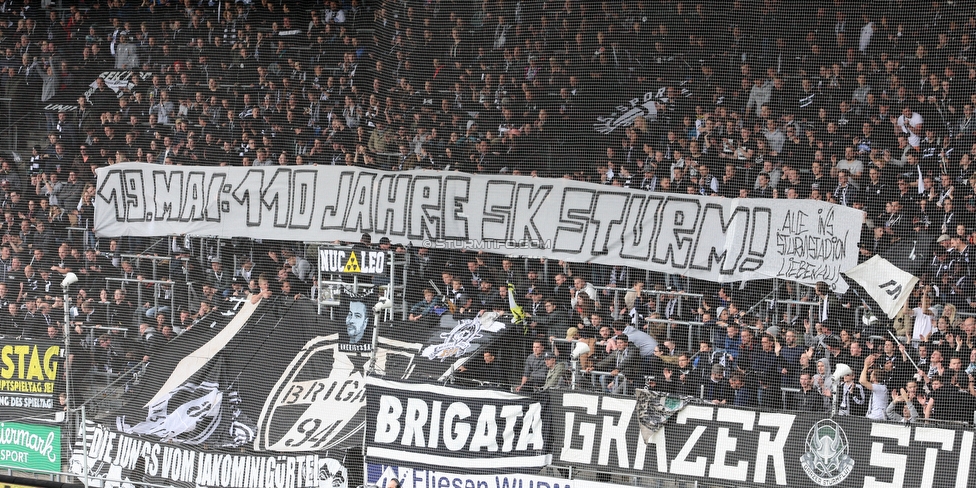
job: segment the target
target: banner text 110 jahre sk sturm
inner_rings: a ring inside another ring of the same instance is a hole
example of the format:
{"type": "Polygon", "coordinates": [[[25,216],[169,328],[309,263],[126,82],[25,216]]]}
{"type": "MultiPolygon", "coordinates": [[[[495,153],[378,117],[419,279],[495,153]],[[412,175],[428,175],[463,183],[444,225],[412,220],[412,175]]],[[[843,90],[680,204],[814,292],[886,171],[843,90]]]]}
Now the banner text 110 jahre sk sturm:
{"type": "Polygon", "coordinates": [[[862,211],[810,200],[737,199],[656,193],[560,179],[513,176],[489,176],[450,172],[416,171],[394,173],[345,167],[178,167],[125,163],[97,169],[96,232],[102,236],[193,234],[214,236],[357,242],[363,233],[412,245],[472,247],[490,251],[536,255],[568,261],[630,266],[721,282],[775,277],[810,284],[825,280],[841,293],[848,287],[839,274],[856,265],[862,211]]]}

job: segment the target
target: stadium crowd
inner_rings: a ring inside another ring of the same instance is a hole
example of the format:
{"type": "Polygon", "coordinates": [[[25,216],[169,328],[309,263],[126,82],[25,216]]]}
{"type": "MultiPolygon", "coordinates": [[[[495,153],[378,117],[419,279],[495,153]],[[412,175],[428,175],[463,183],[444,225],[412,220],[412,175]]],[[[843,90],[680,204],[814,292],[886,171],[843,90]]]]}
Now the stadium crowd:
{"type": "Polygon", "coordinates": [[[976,363],[971,247],[976,239],[976,125],[972,116],[976,98],[976,6],[972,0],[855,2],[743,1],[713,3],[672,1],[583,2],[350,0],[155,1],[89,0],[58,10],[48,1],[0,1],[0,107],[38,144],[0,160],[4,238],[0,254],[0,333],[10,336],[61,338],[59,319],[68,306],[80,346],[93,353],[78,362],[110,371],[150,354],[204,316],[233,308],[233,298],[271,288],[292,298],[315,297],[315,274],[301,243],[237,243],[221,254],[212,242],[167,235],[158,240],[96,238],[93,233],[94,169],[122,161],[203,166],[346,165],[395,171],[417,169],[560,177],[645,190],[731,197],[823,200],[864,210],[861,259],[920,241],[932,246],[915,273],[922,279],[907,307],[893,323],[858,321],[859,300],[818,287],[802,297],[815,306],[771,322],[747,313],[731,288],[619,267],[549,263],[469,252],[448,253],[381,242],[377,246],[411,254],[409,321],[427,323],[443,298],[458,315],[509,309],[507,282],[530,315],[518,348],[527,357],[498,366],[492,350],[466,374],[517,387],[565,387],[569,339],[586,341],[592,351],[580,361],[591,387],[622,394],[648,379],[654,387],[728,404],[827,411],[836,363],[852,367],[837,390],[839,411],[878,419],[927,417],[971,421],[976,363]],[[58,282],[69,271],[83,278],[72,303],[61,303],[58,282]],[[703,296],[696,306],[674,311],[677,295],[694,292],[703,296]],[[699,327],[661,327],[657,320],[701,322],[699,327]],[[444,298],[424,289],[429,280],[444,284],[444,298]],[[627,295],[623,304],[609,299],[616,289],[627,295]],[[897,342],[883,332],[897,330],[897,342]]]}

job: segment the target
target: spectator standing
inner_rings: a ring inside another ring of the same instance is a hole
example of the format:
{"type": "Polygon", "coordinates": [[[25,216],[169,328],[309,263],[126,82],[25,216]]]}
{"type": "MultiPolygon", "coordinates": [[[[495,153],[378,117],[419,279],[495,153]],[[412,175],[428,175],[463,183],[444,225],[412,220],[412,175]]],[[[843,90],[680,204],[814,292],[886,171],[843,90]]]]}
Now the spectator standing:
{"type": "Polygon", "coordinates": [[[520,392],[523,387],[536,388],[541,387],[545,383],[548,372],[544,359],[545,347],[542,341],[537,340],[532,343],[532,352],[525,358],[522,377],[519,385],[516,386],[515,391],[520,392]]]}
{"type": "Polygon", "coordinates": [[[643,371],[641,358],[638,349],[631,345],[628,338],[624,333],[615,337],[616,346],[615,351],[594,366],[587,369],[591,372],[595,370],[609,373],[605,387],[609,393],[625,395],[635,386],[643,383],[643,371]]]}
{"type": "Polygon", "coordinates": [[[866,417],[873,420],[885,420],[887,416],[886,411],[888,403],[888,387],[880,381],[881,375],[878,369],[873,368],[875,362],[878,356],[874,354],[868,356],[865,360],[864,366],[861,371],[859,382],[864,388],[866,392],[870,391],[871,396],[866,417]]]}

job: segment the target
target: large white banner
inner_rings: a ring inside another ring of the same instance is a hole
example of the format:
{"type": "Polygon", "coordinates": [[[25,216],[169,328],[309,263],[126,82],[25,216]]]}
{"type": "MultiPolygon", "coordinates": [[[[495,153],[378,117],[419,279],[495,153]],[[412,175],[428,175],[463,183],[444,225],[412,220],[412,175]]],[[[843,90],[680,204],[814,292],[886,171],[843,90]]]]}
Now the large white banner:
{"type": "Polygon", "coordinates": [[[358,241],[362,233],[370,233],[375,241],[385,235],[395,242],[439,248],[463,248],[541,256],[568,261],[630,266],[720,282],[777,277],[809,284],[825,280],[842,293],[847,287],[840,274],[856,264],[862,212],[846,207],[806,200],[728,199],[680,194],[664,194],[558,179],[509,176],[492,176],[430,171],[386,172],[347,167],[194,167],[125,163],[97,169],[96,232],[102,236],[153,236],[181,234],[315,241],[358,241]]]}

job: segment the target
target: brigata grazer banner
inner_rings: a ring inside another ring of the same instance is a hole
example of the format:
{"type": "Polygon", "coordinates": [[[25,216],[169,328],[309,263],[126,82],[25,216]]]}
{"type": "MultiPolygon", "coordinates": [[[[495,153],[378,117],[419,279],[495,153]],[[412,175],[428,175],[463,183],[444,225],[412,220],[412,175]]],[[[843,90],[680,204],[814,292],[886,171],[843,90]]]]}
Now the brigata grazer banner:
{"type": "Polygon", "coordinates": [[[450,388],[440,385],[396,382],[370,377],[366,385],[366,414],[365,455],[367,463],[396,464],[424,467],[435,470],[449,470],[461,467],[468,471],[507,473],[524,470],[535,471],[548,465],[551,459],[546,439],[549,426],[547,421],[546,396],[529,397],[503,391],[450,388]]]}
{"type": "Polygon", "coordinates": [[[97,169],[96,232],[103,236],[152,236],[189,233],[201,235],[323,241],[344,240],[357,242],[363,233],[421,246],[456,246],[511,253],[516,249],[561,260],[628,266],[722,282],[777,277],[809,284],[825,280],[841,293],[848,287],[839,274],[855,265],[862,212],[845,207],[805,200],[738,199],[655,193],[561,179],[481,175],[432,171],[384,172],[345,167],[178,167],[125,163],[97,169]]]}
{"type": "Polygon", "coordinates": [[[671,478],[722,486],[857,487],[882,486],[893,488],[922,487],[966,487],[976,485],[976,466],[973,462],[974,430],[947,424],[905,424],[893,422],[874,422],[858,417],[835,417],[793,412],[767,412],[707,405],[689,405],[678,412],[645,441],[639,427],[640,408],[635,398],[572,392],[553,393],[550,403],[554,440],[553,465],[630,475],[671,478]]]}

